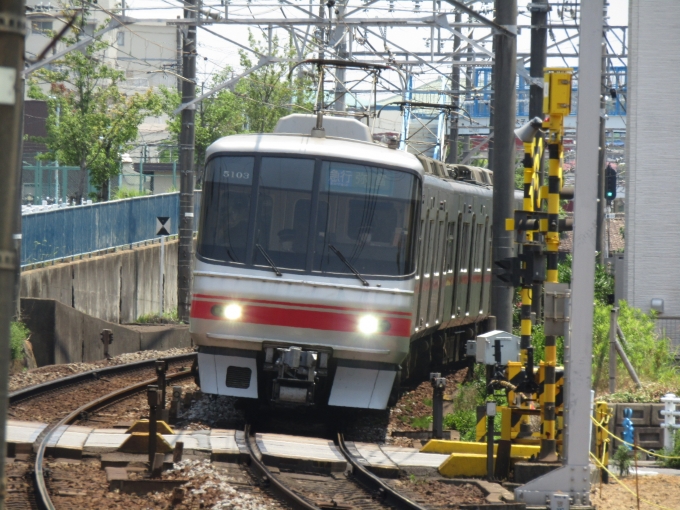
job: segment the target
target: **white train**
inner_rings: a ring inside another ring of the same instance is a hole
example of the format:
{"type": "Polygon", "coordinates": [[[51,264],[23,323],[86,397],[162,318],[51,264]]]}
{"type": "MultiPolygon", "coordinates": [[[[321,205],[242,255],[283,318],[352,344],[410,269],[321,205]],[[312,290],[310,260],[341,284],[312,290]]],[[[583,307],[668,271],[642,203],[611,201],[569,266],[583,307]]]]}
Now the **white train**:
{"type": "Polygon", "coordinates": [[[202,392],[293,404],[324,404],[357,408],[386,409],[401,379],[442,364],[465,359],[464,342],[484,329],[490,301],[492,196],[489,171],[450,166],[375,143],[368,127],[353,119],[325,117],[324,132],[313,131],[314,116],[292,115],[281,120],[273,134],[234,135],[220,139],[208,148],[195,266],[190,328],[193,340],[198,347],[198,375],[202,392]]]}

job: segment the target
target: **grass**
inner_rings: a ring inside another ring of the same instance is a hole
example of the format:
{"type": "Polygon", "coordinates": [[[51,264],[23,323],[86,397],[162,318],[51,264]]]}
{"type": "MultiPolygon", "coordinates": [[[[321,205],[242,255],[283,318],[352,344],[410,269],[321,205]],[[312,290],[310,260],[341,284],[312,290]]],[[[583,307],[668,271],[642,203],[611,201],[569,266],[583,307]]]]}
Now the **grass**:
{"type": "Polygon", "coordinates": [[[138,189],[128,188],[119,188],[111,198],[115,200],[145,196],[151,195],[148,190],[142,190],[141,193],[138,189]]]}
{"type": "Polygon", "coordinates": [[[10,347],[12,360],[22,360],[24,356],[23,343],[29,337],[30,332],[24,324],[20,322],[11,322],[10,327],[10,347]]]}
{"type": "Polygon", "coordinates": [[[424,417],[411,418],[411,426],[418,429],[427,430],[432,422],[433,419],[432,416],[422,416],[424,417]]]}
{"type": "Polygon", "coordinates": [[[164,314],[153,313],[142,315],[138,317],[136,322],[142,324],[180,324],[181,322],[178,313],[178,311],[175,307],[172,311],[163,313],[164,314]]]}

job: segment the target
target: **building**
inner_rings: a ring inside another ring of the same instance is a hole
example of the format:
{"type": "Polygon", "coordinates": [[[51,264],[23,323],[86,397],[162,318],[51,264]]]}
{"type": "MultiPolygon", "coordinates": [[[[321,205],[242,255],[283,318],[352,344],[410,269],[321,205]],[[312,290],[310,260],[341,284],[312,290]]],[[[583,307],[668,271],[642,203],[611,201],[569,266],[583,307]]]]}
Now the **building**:
{"type": "Polygon", "coordinates": [[[680,117],[675,106],[680,103],[680,69],[672,63],[680,61],[680,32],[677,27],[680,16],[680,3],[663,0],[631,0],[629,8],[629,56],[628,130],[626,148],[627,170],[625,248],[626,275],[624,291],[629,303],[646,311],[657,309],[660,313],[660,326],[676,344],[680,343],[680,229],[678,221],[680,210],[678,171],[677,141],[680,136],[680,117]]]}

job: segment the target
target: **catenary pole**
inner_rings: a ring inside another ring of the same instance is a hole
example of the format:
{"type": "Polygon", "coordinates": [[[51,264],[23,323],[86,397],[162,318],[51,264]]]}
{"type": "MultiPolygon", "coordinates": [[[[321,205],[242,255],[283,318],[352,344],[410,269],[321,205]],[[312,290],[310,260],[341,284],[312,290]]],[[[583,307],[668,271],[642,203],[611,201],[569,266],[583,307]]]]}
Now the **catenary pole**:
{"type": "MultiPolygon", "coordinates": [[[[544,69],[547,63],[547,28],[548,14],[550,7],[548,0],[535,0],[527,6],[531,13],[531,46],[530,75],[532,79],[543,81],[544,69]]],[[[530,83],[529,120],[538,117],[543,118],[543,88],[536,83],[530,83]]],[[[540,317],[541,307],[542,284],[538,283],[533,286],[532,297],[532,312],[536,314],[536,317],[540,317]]],[[[544,162],[542,157],[539,173],[539,184],[544,183],[544,162]]],[[[537,233],[533,236],[541,235],[537,233]]]]}
{"type": "MultiPolygon", "coordinates": [[[[597,188],[598,192],[597,213],[596,250],[598,254],[598,260],[600,264],[605,264],[604,254],[605,218],[605,168],[607,164],[606,147],[606,118],[605,114],[606,108],[606,57],[607,49],[605,41],[602,41],[602,46],[601,50],[602,58],[601,66],[600,103],[600,120],[599,143],[599,159],[597,188]]],[[[603,15],[606,20],[607,4],[605,1],[603,15]]]]}
{"type": "Polygon", "coordinates": [[[0,26],[0,126],[0,188],[0,510],[5,510],[6,482],[5,469],[6,447],[6,432],[10,354],[9,340],[10,336],[10,323],[15,311],[13,304],[14,291],[17,275],[16,255],[13,234],[15,233],[16,211],[18,207],[16,190],[20,155],[21,129],[23,112],[21,73],[24,67],[25,7],[23,0],[0,0],[0,18],[3,22],[0,26]]]}
{"type": "MultiPolygon", "coordinates": [[[[188,322],[190,312],[192,277],[194,206],[194,181],[195,105],[191,105],[181,111],[181,128],[179,141],[180,185],[180,203],[178,224],[179,236],[178,271],[178,313],[181,321],[188,322]]],[[[183,60],[182,74],[185,79],[182,84],[182,103],[187,103],[195,99],[196,53],[196,24],[188,24],[182,50],[183,60]]],[[[185,4],[188,8],[184,10],[184,18],[196,19],[196,9],[191,8],[196,5],[196,0],[185,0],[185,4]]]]}
{"type": "MultiPolygon", "coordinates": [[[[498,32],[494,37],[495,55],[494,73],[493,162],[494,179],[493,194],[493,262],[499,261],[513,256],[513,234],[505,229],[505,220],[513,217],[515,156],[515,140],[516,92],[515,82],[516,78],[516,37],[498,32]]],[[[497,319],[497,328],[504,331],[512,331],[512,301],[514,290],[495,276],[492,282],[492,291],[491,312],[497,319]]],[[[517,17],[517,0],[495,0],[496,22],[512,31],[516,31],[517,17]]],[[[498,271],[494,263],[494,274],[498,271]]]]}
{"type": "Polygon", "coordinates": [[[593,257],[595,250],[597,194],[598,143],[601,66],[601,46],[603,35],[603,0],[591,0],[581,3],[579,72],[576,168],[574,210],[573,249],[570,327],[565,330],[564,423],[563,466],[515,489],[515,500],[530,506],[544,506],[552,494],[561,492],[569,495],[573,506],[590,506],[590,462],[588,437],[592,428],[590,407],[591,397],[593,310],[595,267],[593,257]]]}
{"type": "MultiPolygon", "coordinates": [[[[460,60],[459,52],[461,44],[461,39],[456,32],[453,39],[454,65],[452,66],[451,83],[451,104],[454,106],[460,106],[460,68],[457,64],[460,60]]],[[[459,119],[459,111],[455,109],[451,110],[450,119],[449,148],[446,163],[456,164],[458,160],[459,119]]],[[[455,22],[458,23],[462,21],[462,15],[460,11],[455,12],[455,22]]]]}

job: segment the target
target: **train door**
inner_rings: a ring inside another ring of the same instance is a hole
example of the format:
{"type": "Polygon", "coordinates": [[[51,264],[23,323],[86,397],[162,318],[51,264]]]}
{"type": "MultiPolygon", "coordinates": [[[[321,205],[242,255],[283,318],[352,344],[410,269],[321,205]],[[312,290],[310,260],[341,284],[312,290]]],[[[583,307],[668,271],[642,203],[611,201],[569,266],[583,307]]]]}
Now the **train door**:
{"type": "Polygon", "coordinates": [[[484,247],[482,282],[482,291],[480,303],[480,313],[486,316],[489,312],[489,302],[491,282],[491,232],[489,215],[487,215],[485,220],[484,247]]]}
{"type": "MultiPolygon", "coordinates": [[[[436,255],[436,243],[438,231],[437,226],[437,215],[436,210],[432,209],[429,225],[429,237],[427,245],[427,257],[424,262],[425,270],[424,280],[423,284],[424,288],[422,300],[422,319],[424,327],[429,327],[431,324],[431,301],[433,282],[433,271],[434,267],[433,260],[436,255]]],[[[433,203],[437,201],[433,197],[433,203]]]]}
{"type": "Polygon", "coordinates": [[[424,220],[423,235],[421,245],[418,277],[420,281],[419,286],[417,321],[416,328],[421,329],[425,325],[428,301],[429,293],[429,280],[428,263],[430,256],[430,247],[434,220],[431,216],[432,211],[429,206],[424,220]]]}
{"type": "Polygon", "coordinates": [[[452,221],[449,221],[447,229],[446,256],[445,277],[446,284],[444,290],[444,297],[442,307],[443,323],[450,323],[455,317],[455,310],[453,310],[455,282],[455,272],[457,265],[456,257],[458,256],[458,237],[460,221],[455,221],[461,217],[459,216],[452,221]]]}
{"type": "Polygon", "coordinates": [[[459,245],[460,254],[459,257],[459,267],[456,276],[455,304],[456,310],[456,314],[458,321],[465,320],[468,282],[468,266],[470,250],[471,225],[469,221],[465,221],[465,216],[463,216],[463,221],[459,245]]]}
{"type": "Polygon", "coordinates": [[[431,256],[432,262],[430,297],[430,304],[428,312],[428,321],[431,326],[440,323],[441,316],[438,312],[439,308],[438,306],[439,302],[442,267],[442,262],[444,254],[445,224],[445,215],[443,211],[439,211],[437,216],[436,231],[433,241],[433,251],[431,256]]]}
{"type": "Polygon", "coordinates": [[[443,234],[439,246],[442,253],[439,265],[439,290],[437,298],[437,317],[442,325],[450,321],[448,314],[444,312],[447,292],[448,270],[451,263],[449,258],[451,255],[451,230],[455,224],[449,220],[449,213],[445,214],[443,224],[443,234]]]}
{"type": "Polygon", "coordinates": [[[475,321],[479,314],[482,284],[484,250],[485,242],[484,231],[485,225],[482,216],[476,218],[477,220],[474,225],[473,245],[472,249],[469,273],[470,284],[468,290],[468,318],[475,321]]]}

